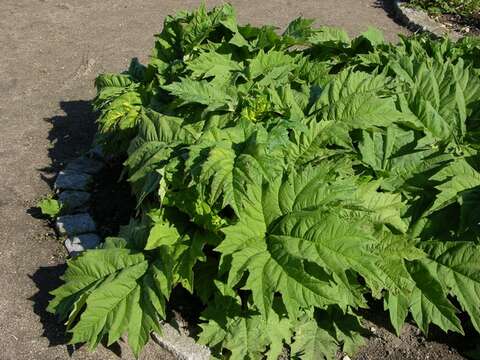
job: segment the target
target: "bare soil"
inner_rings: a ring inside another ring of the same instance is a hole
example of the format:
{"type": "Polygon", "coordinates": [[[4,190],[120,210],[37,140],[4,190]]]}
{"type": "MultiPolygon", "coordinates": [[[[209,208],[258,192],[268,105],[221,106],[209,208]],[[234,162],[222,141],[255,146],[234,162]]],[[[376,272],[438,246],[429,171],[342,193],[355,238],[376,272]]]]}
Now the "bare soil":
{"type": "Polygon", "coordinates": [[[465,35],[474,36],[480,36],[480,12],[476,13],[478,14],[473,14],[471,17],[467,18],[457,14],[443,14],[433,17],[438,21],[448,28],[452,29],[465,35]]]}
{"type": "MultiPolygon", "coordinates": [[[[35,204],[43,196],[49,193],[54,175],[68,161],[89,148],[95,128],[90,102],[94,95],[93,80],[98,73],[122,71],[134,55],[145,62],[153,43],[152,35],[159,31],[164,17],[179,9],[196,7],[200,2],[192,0],[147,0],[143,1],[111,0],[0,0],[0,181],[0,360],[105,359],[133,359],[132,355],[123,343],[110,349],[101,346],[93,353],[67,345],[63,327],[45,310],[49,297],[48,293],[60,283],[59,277],[64,270],[65,252],[48,223],[39,219],[35,204]]],[[[232,2],[237,8],[240,21],[256,24],[271,23],[283,27],[292,19],[300,15],[316,19],[321,24],[341,26],[354,35],[371,25],[383,30],[388,41],[395,41],[398,33],[408,32],[392,21],[382,7],[373,0],[273,0],[269,1],[237,0],[232,2]]],[[[364,359],[384,359],[384,346],[369,344],[358,357],[364,359]]],[[[141,359],[171,359],[171,355],[154,345],[149,343],[141,359]]],[[[448,344],[427,341],[430,350],[444,355],[443,359],[449,359],[448,344]]],[[[418,352],[415,345],[406,343],[413,359],[423,359],[425,352],[418,352]]],[[[209,1],[209,6],[220,1],[209,1]]]]}

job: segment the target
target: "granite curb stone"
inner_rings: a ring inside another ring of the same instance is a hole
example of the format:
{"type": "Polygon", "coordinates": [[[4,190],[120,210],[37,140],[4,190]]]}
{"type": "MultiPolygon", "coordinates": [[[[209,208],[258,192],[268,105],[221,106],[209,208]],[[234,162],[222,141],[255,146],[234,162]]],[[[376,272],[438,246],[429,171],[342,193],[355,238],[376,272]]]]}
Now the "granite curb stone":
{"type": "Polygon", "coordinates": [[[187,335],[181,333],[171,325],[168,323],[162,323],[162,334],[152,333],[152,336],[155,342],[174,355],[179,360],[208,360],[212,357],[209,348],[203,345],[197,344],[193,338],[187,335]]]}
{"type": "Polygon", "coordinates": [[[88,208],[88,203],[90,199],[91,195],[89,192],[73,190],[66,190],[61,192],[58,196],[58,200],[62,205],[62,212],[69,214],[75,212],[85,212],[88,208]]]}
{"type": "Polygon", "coordinates": [[[78,172],[70,171],[60,171],[55,182],[54,187],[55,190],[75,190],[86,191],[90,186],[92,182],[92,176],[88,174],[78,172]]]}
{"type": "Polygon", "coordinates": [[[57,231],[62,235],[72,236],[85,233],[91,233],[96,231],[96,226],[94,221],[91,216],[87,213],[79,213],[81,214],[59,216],[57,219],[56,224],[57,231]]]}
{"type": "Polygon", "coordinates": [[[97,234],[93,233],[85,233],[87,234],[82,234],[75,236],[70,237],[65,240],[64,244],[70,256],[74,257],[78,255],[82,252],[87,249],[92,249],[98,246],[101,242],[101,238],[97,234]]]}
{"type": "Polygon", "coordinates": [[[93,147],[87,152],[87,155],[88,157],[102,161],[105,161],[105,153],[103,149],[100,145],[97,145],[93,147]]]}
{"type": "Polygon", "coordinates": [[[104,163],[101,162],[92,158],[84,157],[86,156],[81,156],[70,162],[66,165],[65,171],[69,171],[89,174],[94,175],[99,173],[104,167],[104,163]]]}

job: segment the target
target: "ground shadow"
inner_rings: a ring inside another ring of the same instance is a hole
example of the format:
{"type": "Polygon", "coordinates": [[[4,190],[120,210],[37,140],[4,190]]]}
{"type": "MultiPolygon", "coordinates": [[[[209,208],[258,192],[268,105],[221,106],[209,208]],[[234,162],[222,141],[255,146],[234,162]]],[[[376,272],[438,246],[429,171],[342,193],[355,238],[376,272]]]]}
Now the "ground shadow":
{"type": "Polygon", "coordinates": [[[401,22],[398,18],[398,16],[396,16],[394,7],[393,0],[376,0],[374,4],[374,7],[380,8],[384,9],[390,19],[399,25],[405,27],[405,24],[401,22]]]}
{"type": "Polygon", "coordinates": [[[51,162],[50,166],[40,169],[42,172],[42,178],[52,187],[53,175],[63,168],[67,161],[76,157],[88,150],[91,146],[96,129],[95,119],[97,115],[93,112],[91,101],[81,100],[65,101],[60,102],[60,106],[65,115],[58,115],[44,120],[52,125],[48,138],[52,146],[48,151],[51,162]]]}
{"type": "MultiPolygon", "coordinates": [[[[42,179],[52,187],[57,172],[63,168],[65,162],[77,156],[88,149],[92,142],[95,131],[95,117],[90,101],[78,100],[74,101],[64,101],[59,104],[65,115],[58,115],[43,120],[52,124],[48,136],[51,146],[48,151],[50,159],[50,165],[40,169],[42,179]]],[[[49,293],[61,284],[60,276],[64,273],[66,267],[65,263],[53,266],[40,268],[30,277],[38,290],[30,299],[33,303],[33,312],[39,316],[43,329],[43,336],[49,340],[49,346],[66,345],[70,356],[76,348],[67,344],[69,339],[64,325],[52,314],[46,311],[49,302],[52,297],[49,293]]],[[[44,218],[38,207],[32,207],[26,211],[35,218],[44,218]]]]}
{"type": "MultiPolygon", "coordinates": [[[[54,346],[64,344],[68,341],[68,337],[65,332],[65,326],[58,321],[55,316],[46,310],[49,302],[52,297],[49,293],[61,284],[60,276],[64,273],[66,266],[64,263],[59,265],[39,268],[34,274],[30,276],[31,279],[37,287],[37,292],[30,299],[33,303],[33,310],[39,317],[43,327],[43,336],[49,340],[50,346],[54,346]]],[[[73,352],[73,348],[69,347],[69,353],[73,352]]]]}
{"type": "MultiPolygon", "coordinates": [[[[53,184],[56,174],[71,160],[83,154],[91,148],[97,128],[95,122],[97,115],[93,110],[91,101],[81,100],[59,102],[64,113],[44,120],[52,125],[47,138],[52,145],[49,149],[50,165],[39,170],[43,179],[53,188],[53,184]]],[[[92,201],[90,212],[96,222],[99,235],[103,237],[118,232],[119,225],[127,223],[131,213],[124,210],[123,206],[131,197],[129,187],[116,181],[120,175],[121,166],[112,166],[108,164],[95,181],[95,186],[92,190],[93,196],[97,201],[92,201]],[[109,181],[99,181],[105,178],[109,181]],[[95,204],[100,202],[102,206],[95,204]]],[[[50,292],[62,284],[60,277],[67,267],[64,263],[55,266],[40,268],[30,277],[37,287],[37,292],[30,299],[33,303],[33,310],[39,317],[43,327],[43,336],[47,338],[50,346],[66,345],[70,356],[78,346],[67,345],[70,337],[61,321],[46,310],[51,297],[50,292]]],[[[122,350],[118,343],[109,346],[106,348],[121,358],[122,350]]],[[[44,218],[38,207],[32,207],[26,211],[32,216],[38,218],[44,218]]],[[[125,206],[130,209],[135,207],[129,203],[125,206]]]]}

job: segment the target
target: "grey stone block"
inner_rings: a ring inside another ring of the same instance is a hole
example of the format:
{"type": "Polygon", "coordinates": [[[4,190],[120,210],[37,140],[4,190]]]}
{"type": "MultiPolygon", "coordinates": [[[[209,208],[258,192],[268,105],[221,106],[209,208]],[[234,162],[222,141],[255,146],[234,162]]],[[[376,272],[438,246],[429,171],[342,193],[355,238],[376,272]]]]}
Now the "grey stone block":
{"type": "Polygon", "coordinates": [[[88,151],[87,156],[94,159],[101,160],[101,161],[105,160],[105,153],[103,149],[100,145],[97,145],[93,147],[88,151]]]}
{"type": "Polygon", "coordinates": [[[97,234],[93,233],[86,233],[88,234],[83,234],[75,236],[70,237],[65,240],[64,244],[70,256],[76,256],[85,250],[94,248],[98,246],[101,242],[101,238],[97,234]]]}
{"type": "Polygon", "coordinates": [[[82,156],[75,159],[69,162],[64,170],[74,172],[92,174],[96,174],[100,172],[104,167],[104,163],[100,161],[90,158],[82,156]]]}
{"type": "Polygon", "coordinates": [[[162,335],[154,333],[152,335],[153,339],[161,346],[174,355],[178,360],[206,360],[210,359],[210,350],[206,346],[195,343],[194,339],[180,332],[168,323],[164,323],[162,326],[162,335]]]}
{"type": "Polygon", "coordinates": [[[58,197],[58,201],[62,204],[62,212],[66,213],[70,213],[86,209],[89,199],[90,201],[91,194],[87,192],[71,190],[67,190],[60,193],[58,197]]]}
{"type": "Polygon", "coordinates": [[[80,234],[87,233],[95,232],[96,226],[94,221],[91,216],[87,213],[83,213],[79,214],[71,215],[66,215],[58,217],[56,223],[56,227],[58,232],[63,235],[72,236],[80,234]]]}
{"type": "Polygon", "coordinates": [[[77,190],[84,191],[88,189],[92,181],[92,176],[88,174],[71,171],[60,171],[55,182],[54,187],[57,190],[77,190]]]}

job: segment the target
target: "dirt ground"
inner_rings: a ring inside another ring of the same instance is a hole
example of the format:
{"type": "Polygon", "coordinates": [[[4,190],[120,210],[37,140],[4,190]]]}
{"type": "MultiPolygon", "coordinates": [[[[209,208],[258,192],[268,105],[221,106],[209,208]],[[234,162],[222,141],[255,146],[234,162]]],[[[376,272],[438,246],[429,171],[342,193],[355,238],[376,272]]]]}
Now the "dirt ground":
{"type": "MultiPolygon", "coordinates": [[[[60,326],[45,311],[49,291],[57,286],[65,258],[65,252],[48,225],[38,218],[34,208],[38,199],[50,192],[52,177],[64,162],[88,148],[94,129],[90,100],[94,95],[93,80],[98,73],[119,71],[126,67],[130,58],[135,56],[145,61],[153,44],[152,35],[160,30],[164,16],[179,9],[198,5],[198,1],[153,0],[137,1],[115,0],[0,0],[0,166],[0,360],[104,359],[133,358],[123,345],[112,349],[99,348],[95,353],[67,346],[60,326]]],[[[406,31],[390,19],[381,5],[372,0],[285,0],[265,1],[239,0],[232,2],[237,8],[240,21],[256,24],[272,23],[282,27],[299,15],[317,19],[319,24],[343,26],[353,35],[373,25],[384,31],[388,40],[394,41],[397,33],[406,31]]],[[[142,359],[171,359],[170,355],[151,344],[143,354],[142,359]]],[[[364,359],[384,358],[367,350],[364,359]]]]}

